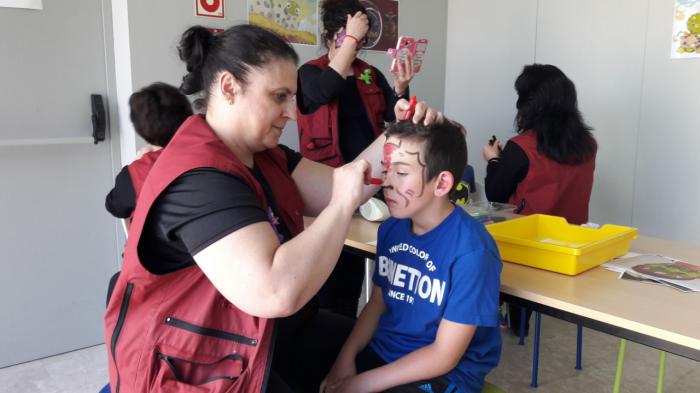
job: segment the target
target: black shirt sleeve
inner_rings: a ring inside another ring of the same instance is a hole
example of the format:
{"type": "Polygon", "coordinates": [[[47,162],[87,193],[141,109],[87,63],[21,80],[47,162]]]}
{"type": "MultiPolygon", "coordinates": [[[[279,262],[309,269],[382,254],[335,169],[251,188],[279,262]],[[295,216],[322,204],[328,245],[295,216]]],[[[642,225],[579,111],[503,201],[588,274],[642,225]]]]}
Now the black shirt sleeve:
{"type": "Polygon", "coordinates": [[[105,199],[105,208],[109,213],[118,218],[129,218],[134,210],[136,202],[136,196],[134,188],[127,166],[124,166],[115,179],[115,186],[107,195],[105,199]]]}
{"type": "Polygon", "coordinates": [[[392,86],[390,86],[386,78],[379,70],[374,67],[372,67],[374,71],[377,76],[377,86],[382,89],[383,94],[385,101],[386,108],[384,116],[384,120],[390,123],[395,121],[396,119],[394,111],[394,108],[397,101],[402,98],[406,99],[410,96],[408,87],[402,96],[397,96],[392,86]]]}
{"type": "Polygon", "coordinates": [[[509,141],[503,150],[499,159],[495,159],[489,160],[487,167],[487,175],[485,181],[485,191],[487,199],[492,202],[507,203],[509,198],[515,191],[519,183],[524,179],[527,174],[529,166],[529,161],[524,151],[515,143],[509,141]]]}
{"type": "Polygon", "coordinates": [[[298,71],[299,81],[299,90],[301,93],[297,104],[301,112],[307,114],[315,112],[321,106],[330,103],[337,98],[344,89],[345,79],[332,68],[327,66],[323,71],[315,66],[310,64],[303,64],[298,71]]]}
{"type": "Polygon", "coordinates": [[[285,145],[277,145],[282,149],[286,156],[287,160],[287,168],[290,175],[294,170],[299,163],[303,157],[300,153],[290,148],[285,145]]]}
{"type": "Polygon", "coordinates": [[[267,220],[267,214],[262,208],[255,193],[245,181],[231,174],[212,168],[201,168],[186,172],[171,183],[155,202],[147,219],[139,248],[139,253],[143,264],[150,271],[156,274],[168,273],[193,264],[192,256],[223,237],[245,226],[267,220]]]}

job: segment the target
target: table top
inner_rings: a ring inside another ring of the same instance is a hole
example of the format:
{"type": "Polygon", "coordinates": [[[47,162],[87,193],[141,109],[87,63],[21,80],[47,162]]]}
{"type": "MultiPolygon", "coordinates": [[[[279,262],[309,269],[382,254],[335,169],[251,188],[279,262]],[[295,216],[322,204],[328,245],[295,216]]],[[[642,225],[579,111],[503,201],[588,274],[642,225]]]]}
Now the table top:
{"type": "MultiPolygon", "coordinates": [[[[504,262],[501,277],[501,291],[510,295],[580,316],[605,323],[700,351],[700,293],[684,293],[668,287],[617,279],[619,274],[597,267],[575,276],[569,276],[513,263],[504,262]]],[[[656,253],[683,260],[691,263],[700,264],[700,246],[641,236],[632,243],[631,251],[642,253],[656,253]]],[[[345,245],[374,255],[376,247],[368,243],[376,240],[378,223],[369,222],[356,215],[352,221],[345,245]]]]}

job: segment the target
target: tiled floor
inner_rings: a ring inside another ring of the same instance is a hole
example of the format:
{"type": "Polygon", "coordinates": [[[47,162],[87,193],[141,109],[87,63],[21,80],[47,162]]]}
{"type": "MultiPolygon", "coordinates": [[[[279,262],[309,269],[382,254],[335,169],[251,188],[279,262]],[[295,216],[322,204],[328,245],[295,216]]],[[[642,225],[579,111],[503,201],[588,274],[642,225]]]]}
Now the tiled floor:
{"type": "MultiPolygon", "coordinates": [[[[529,387],[531,372],[532,339],[528,338],[525,346],[517,346],[517,338],[504,332],[504,344],[500,366],[486,378],[508,393],[584,393],[612,392],[619,339],[589,330],[584,328],[583,371],[574,370],[575,361],[576,329],[574,325],[543,316],[542,338],[539,380],[539,387],[535,389],[529,387]]],[[[0,393],[97,393],[107,381],[106,351],[104,344],[66,354],[6,368],[0,370],[0,393]]],[[[659,351],[629,342],[627,352],[621,392],[630,393],[655,393],[659,351]]],[[[700,364],[674,355],[667,355],[665,393],[700,393],[700,364]]]]}

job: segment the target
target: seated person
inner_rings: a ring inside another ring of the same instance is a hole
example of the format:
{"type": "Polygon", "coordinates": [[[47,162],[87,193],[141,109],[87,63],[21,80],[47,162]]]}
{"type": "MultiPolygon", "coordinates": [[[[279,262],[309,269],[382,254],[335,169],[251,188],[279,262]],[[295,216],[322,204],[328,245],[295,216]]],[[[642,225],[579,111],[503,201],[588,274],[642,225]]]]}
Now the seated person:
{"type": "Polygon", "coordinates": [[[373,278],[374,285],[372,295],[322,385],[321,391],[329,392],[481,392],[486,374],[498,364],[501,346],[498,306],[502,262],[496,244],[483,225],[450,202],[449,195],[462,175],[467,159],[465,132],[461,125],[446,120],[443,124],[427,127],[403,121],[389,127],[384,152],[385,177],[383,186],[386,202],[392,216],[379,227],[377,245],[377,263],[373,278]]]}
{"type": "Polygon", "coordinates": [[[193,113],[191,106],[186,96],[173,86],[160,82],[156,82],[131,95],[129,100],[130,112],[130,118],[137,134],[143,138],[149,145],[140,150],[136,160],[122,169],[115,179],[115,187],[106,195],[105,207],[114,216],[118,218],[131,218],[140,189],[148,173],[160,154],[160,150],[165,147],[183,122],[193,113]]]}
{"type": "MultiPolygon", "coordinates": [[[[577,95],[574,83],[556,66],[545,64],[531,64],[524,67],[514,84],[518,97],[516,104],[517,112],[515,120],[517,136],[510,139],[503,149],[497,138],[483,147],[483,158],[488,162],[485,181],[485,192],[488,201],[514,204],[517,208],[514,212],[526,215],[533,214],[546,214],[564,217],[571,224],[585,224],[588,220],[588,212],[594,177],[597,143],[577,106],[577,95]]],[[[508,305],[512,334],[519,335],[521,320],[520,307],[508,305]]],[[[531,310],[525,313],[524,333],[528,335],[531,310]]]]}

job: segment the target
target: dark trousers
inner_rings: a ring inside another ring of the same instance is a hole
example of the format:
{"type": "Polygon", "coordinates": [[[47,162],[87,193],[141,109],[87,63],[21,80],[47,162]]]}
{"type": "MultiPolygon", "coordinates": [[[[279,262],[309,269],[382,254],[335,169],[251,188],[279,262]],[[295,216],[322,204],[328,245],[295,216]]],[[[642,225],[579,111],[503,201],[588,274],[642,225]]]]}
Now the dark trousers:
{"type": "Polygon", "coordinates": [[[331,275],[319,292],[318,296],[320,307],[351,318],[356,318],[359,298],[362,290],[362,286],[364,275],[364,258],[349,253],[343,252],[340,256],[337,264],[331,275]]]}
{"type": "MultiPolygon", "coordinates": [[[[510,324],[510,328],[513,334],[519,336],[520,332],[521,318],[521,313],[522,307],[508,303],[508,312],[510,324]]],[[[527,336],[529,333],[529,321],[531,317],[532,313],[532,309],[526,309],[525,322],[525,328],[524,332],[527,336]]]]}
{"type": "Polygon", "coordinates": [[[299,323],[287,324],[279,323],[277,338],[275,345],[271,377],[268,388],[269,393],[285,392],[308,393],[315,393],[319,391],[320,383],[330,370],[339,352],[350,333],[354,324],[353,319],[324,310],[320,310],[313,316],[299,323]]]}
{"type": "MultiPolygon", "coordinates": [[[[387,393],[424,393],[428,392],[439,393],[461,393],[458,388],[443,376],[439,376],[431,379],[418,381],[392,388],[385,391],[387,393]]],[[[372,369],[380,367],[386,364],[371,348],[367,347],[356,356],[356,366],[358,374],[372,369]]]]}

